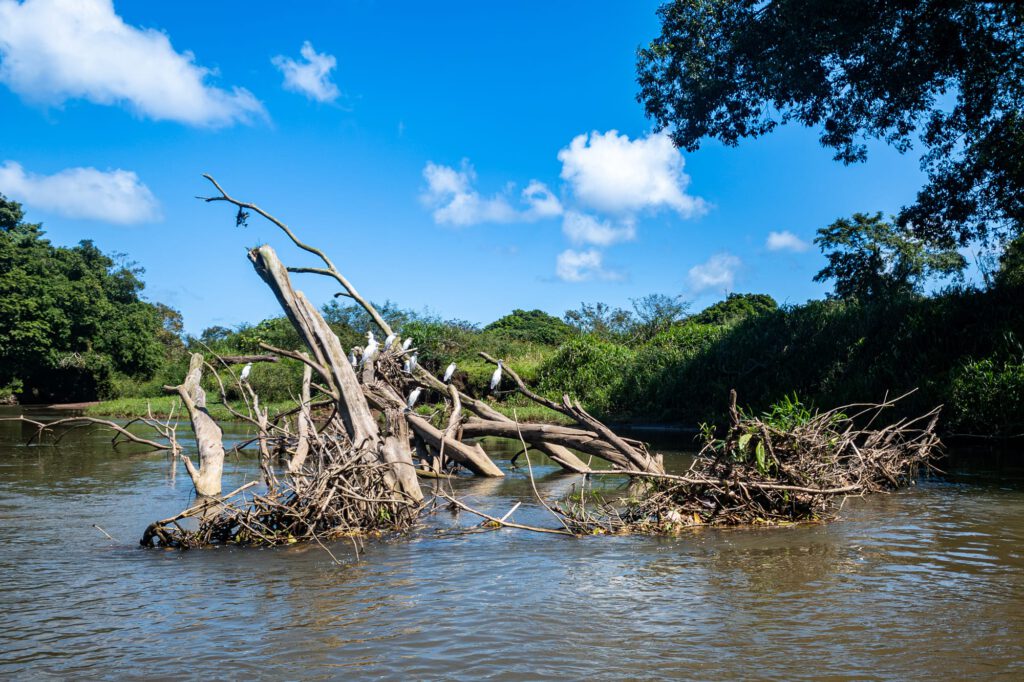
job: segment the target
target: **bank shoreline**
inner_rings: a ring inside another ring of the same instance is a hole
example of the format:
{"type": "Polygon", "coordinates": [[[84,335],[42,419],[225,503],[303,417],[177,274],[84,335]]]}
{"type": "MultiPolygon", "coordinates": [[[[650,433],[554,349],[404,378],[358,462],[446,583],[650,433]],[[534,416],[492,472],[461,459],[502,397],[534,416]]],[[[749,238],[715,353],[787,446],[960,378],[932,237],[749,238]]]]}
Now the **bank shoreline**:
{"type": "MultiPolygon", "coordinates": [[[[176,398],[172,395],[153,398],[125,398],[103,401],[13,405],[7,406],[46,410],[80,412],[86,416],[122,419],[147,418],[152,410],[152,416],[165,419],[171,415],[176,398]]],[[[609,427],[644,440],[656,441],[671,438],[696,439],[700,432],[699,426],[675,423],[608,421],[609,427]]],[[[997,436],[986,434],[946,433],[941,435],[945,444],[951,448],[975,450],[1017,448],[1024,445],[1024,434],[997,436]]],[[[569,424],[570,420],[562,414],[537,406],[508,406],[498,402],[491,405],[510,418],[516,418],[522,423],[550,422],[569,424]]],[[[218,421],[238,421],[221,403],[217,402],[208,405],[211,416],[218,421]]],[[[289,401],[269,403],[271,415],[294,408],[294,403],[289,401]]],[[[426,404],[418,407],[416,411],[428,417],[437,409],[435,405],[426,404]]],[[[174,414],[180,414],[180,408],[174,408],[174,414]]],[[[236,409],[244,410],[244,406],[236,405],[236,409]]]]}

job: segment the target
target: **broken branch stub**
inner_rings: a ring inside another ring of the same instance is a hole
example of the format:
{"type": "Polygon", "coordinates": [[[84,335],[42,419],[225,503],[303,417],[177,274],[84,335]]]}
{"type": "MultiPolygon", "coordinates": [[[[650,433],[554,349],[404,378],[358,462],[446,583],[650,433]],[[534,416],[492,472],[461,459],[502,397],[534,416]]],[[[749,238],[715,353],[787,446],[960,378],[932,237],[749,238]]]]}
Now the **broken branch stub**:
{"type": "Polygon", "coordinates": [[[222,430],[209,414],[206,408],[206,393],[200,384],[204,363],[203,354],[193,353],[190,360],[189,369],[184,382],[180,385],[164,389],[178,394],[188,412],[197,444],[200,465],[198,469],[183,452],[181,457],[195,488],[197,495],[204,497],[220,495],[224,458],[223,437],[222,430]]]}
{"type": "Polygon", "coordinates": [[[326,275],[336,280],[345,290],[345,295],[351,298],[361,305],[370,315],[386,336],[392,333],[392,329],[380,313],[362,297],[352,284],[338,270],[323,250],[301,241],[287,225],[253,203],[239,201],[227,194],[217,181],[209,174],[202,175],[216,188],[221,196],[207,197],[203,201],[210,202],[217,202],[222,201],[230,203],[242,209],[254,212],[260,215],[282,230],[297,247],[315,255],[323,261],[327,268],[288,268],[293,272],[307,272],[326,275]]]}

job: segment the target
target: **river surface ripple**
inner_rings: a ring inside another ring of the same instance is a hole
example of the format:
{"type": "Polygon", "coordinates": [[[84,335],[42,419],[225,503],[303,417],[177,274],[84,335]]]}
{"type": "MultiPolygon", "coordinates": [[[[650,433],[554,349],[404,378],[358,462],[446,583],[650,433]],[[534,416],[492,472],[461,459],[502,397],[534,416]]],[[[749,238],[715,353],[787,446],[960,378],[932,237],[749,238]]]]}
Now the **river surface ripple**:
{"type": "MultiPolygon", "coordinates": [[[[408,537],[369,543],[358,561],[345,541],[329,545],[343,565],[336,565],[322,548],[304,546],[278,550],[221,549],[185,552],[140,549],[136,543],[149,521],[172,515],[187,505],[191,487],[181,468],[172,479],[165,455],[110,450],[109,435],[90,430],[73,431],[59,448],[23,446],[29,431],[20,424],[0,423],[0,677],[19,679],[60,678],[150,679],[208,678],[533,680],[538,679],[1024,679],[1024,489],[1019,471],[1008,469],[925,480],[907,491],[847,501],[839,521],[829,525],[757,530],[705,530],[674,539],[631,537],[569,539],[508,530],[469,534],[458,531],[477,522],[471,515],[434,514],[408,537]],[[92,526],[95,522],[116,539],[110,542],[92,526]]],[[[458,494],[487,511],[502,514],[522,499],[516,521],[554,524],[534,503],[524,471],[515,471],[503,480],[467,480],[458,484],[458,494]]],[[[575,480],[543,464],[535,469],[542,493],[551,498],[566,493],[575,480]]],[[[254,474],[253,461],[244,459],[228,467],[226,487],[254,474]]],[[[497,442],[487,445],[504,468],[514,451],[497,442]]]]}

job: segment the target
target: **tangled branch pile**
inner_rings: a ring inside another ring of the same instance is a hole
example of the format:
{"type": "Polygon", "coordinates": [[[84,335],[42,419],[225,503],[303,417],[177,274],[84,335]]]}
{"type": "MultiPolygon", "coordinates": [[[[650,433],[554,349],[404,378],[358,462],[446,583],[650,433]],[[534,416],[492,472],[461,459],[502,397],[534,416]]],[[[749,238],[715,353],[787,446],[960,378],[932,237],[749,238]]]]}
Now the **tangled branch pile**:
{"type": "Polygon", "coordinates": [[[345,455],[340,447],[330,447],[318,452],[310,460],[317,463],[301,475],[292,476],[285,486],[271,489],[263,494],[244,494],[254,483],[243,487],[222,498],[202,502],[171,518],[155,522],[147,528],[141,541],[142,546],[170,547],[183,549],[225,544],[267,546],[329,540],[347,536],[400,531],[412,526],[420,507],[419,502],[394,495],[387,466],[367,462],[360,456],[345,455]],[[181,525],[185,519],[196,519],[199,527],[192,529],[181,525]],[[235,497],[240,498],[238,502],[227,501],[235,497]]]}
{"type": "Polygon", "coordinates": [[[704,446],[685,475],[633,473],[641,482],[622,506],[605,505],[600,516],[588,513],[578,504],[565,513],[575,524],[613,531],[669,533],[685,527],[707,525],[771,524],[828,520],[834,517],[842,498],[893,489],[912,483],[921,466],[927,466],[941,446],[935,430],[939,412],[938,408],[922,416],[875,429],[871,428],[882,412],[897,401],[812,412],[790,400],[761,417],[744,415],[737,409],[733,391],[730,428],[723,439],[706,432],[704,446]]]}

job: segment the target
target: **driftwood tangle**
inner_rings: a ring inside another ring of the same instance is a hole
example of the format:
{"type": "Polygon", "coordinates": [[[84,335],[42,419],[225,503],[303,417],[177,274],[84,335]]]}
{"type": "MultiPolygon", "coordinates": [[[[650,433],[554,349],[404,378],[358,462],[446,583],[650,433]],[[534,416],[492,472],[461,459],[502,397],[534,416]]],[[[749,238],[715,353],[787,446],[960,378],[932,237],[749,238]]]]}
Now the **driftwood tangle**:
{"type": "MultiPolygon", "coordinates": [[[[730,425],[724,439],[707,434],[704,447],[685,474],[674,475],[635,471],[629,472],[639,483],[623,505],[607,504],[595,510],[585,508],[586,495],[579,495],[579,502],[562,511],[567,525],[577,531],[672,533],[689,527],[712,525],[746,525],[828,521],[835,517],[842,499],[911,485],[921,467],[927,467],[942,448],[935,431],[939,407],[915,419],[905,419],[872,428],[898,399],[877,404],[853,405],[808,415],[782,427],[768,419],[743,414],[736,406],[736,396],[733,390],[730,425]]],[[[596,477],[608,472],[591,472],[596,477]]]]}
{"type": "Polygon", "coordinates": [[[287,267],[268,244],[249,251],[251,265],[273,293],[306,347],[301,350],[262,346],[271,356],[238,356],[217,359],[222,367],[283,356],[305,363],[302,395],[291,419],[272,418],[259,407],[259,398],[243,381],[237,381],[247,403],[247,414],[232,412],[256,426],[266,494],[255,494],[246,489],[231,493],[241,501],[218,498],[224,453],[219,428],[210,420],[198,382],[204,365],[201,355],[194,355],[186,383],[174,389],[183,399],[199,444],[200,467],[183,458],[198,492],[208,498],[182,514],[150,525],[142,543],[183,547],[222,542],[276,544],[378,530],[399,530],[410,524],[423,497],[417,474],[445,475],[458,467],[479,476],[504,476],[480,445],[463,439],[490,436],[518,439],[548,456],[568,471],[582,473],[590,470],[573,450],[604,459],[617,468],[656,473],[663,471],[660,459],[649,454],[641,442],[621,438],[566,396],[560,404],[536,394],[509,368],[504,369],[523,396],[570,417],[575,425],[519,424],[483,400],[473,399],[418,367],[410,374],[402,368],[408,353],[399,341],[365,358],[363,348],[354,349],[361,359],[360,367],[353,367],[346,352],[317,309],[292,283],[291,274],[316,274],[332,278],[374,321],[382,338],[394,332],[381,314],[360,294],[323,251],[300,240],[290,227],[251,203],[234,199],[211,177],[205,176],[219,192],[205,201],[229,203],[238,209],[240,222],[254,212],[279,227],[296,247],[319,258],[323,267],[287,267]],[[416,388],[433,392],[450,406],[444,429],[406,407],[407,397],[416,388]],[[310,407],[313,387],[331,408],[328,418],[315,421],[310,407]],[[285,453],[284,481],[279,482],[270,464],[270,450],[285,453]],[[199,529],[186,531],[180,523],[185,518],[200,519],[199,529]]]}

